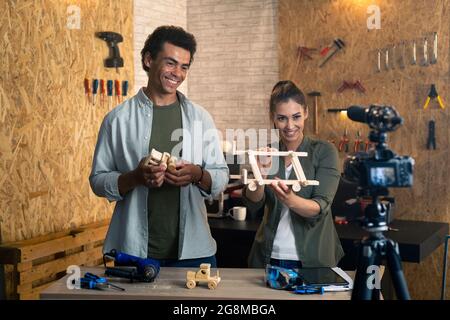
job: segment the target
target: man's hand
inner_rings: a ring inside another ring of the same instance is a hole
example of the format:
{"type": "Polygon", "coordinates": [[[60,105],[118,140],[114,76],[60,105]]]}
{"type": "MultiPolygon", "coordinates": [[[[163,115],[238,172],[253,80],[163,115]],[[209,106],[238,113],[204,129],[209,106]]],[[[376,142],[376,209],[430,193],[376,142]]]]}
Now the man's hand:
{"type": "Polygon", "coordinates": [[[167,167],[164,165],[153,165],[149,163],[148,157],[144,157],[140,162],[138,166],[134,171],[134,174],[139,184],[144,185],[148,187],[161,187],[164,182],[164,178],[167,167]]]}
{"type": "Polygon", "coordinates": [[[168,171],[165,172],[164,181],[172,185],[182,187],[190,184],[193,182],[198,182],[202,174],[202,171],[200,167],[188,162],[184,161],[177,162],[176,170],[168,171]]]}

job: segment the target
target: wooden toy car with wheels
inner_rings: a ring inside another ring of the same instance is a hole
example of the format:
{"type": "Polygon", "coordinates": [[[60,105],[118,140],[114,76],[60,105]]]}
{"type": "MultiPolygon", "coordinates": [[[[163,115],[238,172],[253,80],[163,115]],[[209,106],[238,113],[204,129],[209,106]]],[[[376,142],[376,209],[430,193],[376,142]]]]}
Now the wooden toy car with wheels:
{"type": "Polygon", "coordinates": [[[210,272],[211,265],[206,263],[202,263],[198,272],[190,271],[187,272],[186,280],[186,284],[187,288],[191,289],[195,288],[198,283],[207,283],[209,289],[213,289],[217,288],[217,286],[221,279],[219,275],[219,270],[215,276],[210,276],[210,272]]]}

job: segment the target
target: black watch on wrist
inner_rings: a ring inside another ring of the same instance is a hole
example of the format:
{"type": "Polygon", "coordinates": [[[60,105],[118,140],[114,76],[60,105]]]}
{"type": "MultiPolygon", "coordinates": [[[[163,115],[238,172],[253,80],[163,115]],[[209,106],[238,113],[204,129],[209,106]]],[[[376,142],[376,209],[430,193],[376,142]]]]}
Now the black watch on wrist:
{"type": "Polygon", "coordinates": [[[199,179],[195,182],[194,183],[195,185],[199,185],[200,184],[203,177],[204,171],[205,170],[201,167],[203,166],[197,165],[201,170],[201,175],[199,179]]]}

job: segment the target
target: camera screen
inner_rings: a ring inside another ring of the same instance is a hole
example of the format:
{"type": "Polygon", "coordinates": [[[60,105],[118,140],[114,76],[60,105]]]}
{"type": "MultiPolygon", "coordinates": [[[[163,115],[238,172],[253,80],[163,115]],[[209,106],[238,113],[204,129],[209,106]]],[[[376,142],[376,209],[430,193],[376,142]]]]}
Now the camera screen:
{"type": "Polygon", "coordinates": [[[376,186],[390,186],[395,184],[396,180],[395,172],[395,168],[393,167],[373,167],[371,168],[370,169],[370,173],[371,185],[376,186]]]}

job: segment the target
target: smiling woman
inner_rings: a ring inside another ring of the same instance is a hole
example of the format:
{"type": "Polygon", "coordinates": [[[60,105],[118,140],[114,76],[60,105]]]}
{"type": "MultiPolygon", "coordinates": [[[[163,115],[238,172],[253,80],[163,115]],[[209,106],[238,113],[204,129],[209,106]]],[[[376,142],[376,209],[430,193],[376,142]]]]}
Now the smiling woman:
{"type": "Polygon", "coordinates": [[[300,144],[303,138],[303,132],[306,120],[308,116],[308,111],[303,93],[296,87],[291,85],[293,82],[285,81],[280,81],[273,89],[270,101],[270,113],[271,119],[274,123],[274,127],[279,130],[281,139],[289,150],[295,150],[300,144]]]}
{"type": "MultiPolygon", "coordinates": [[[[274,126],[279,132],[280,141],[277,146],[271,145],[282,151],[308,152],[308,157],[301,160],[301,164],[308,179],[318,180],[320,185],[303,188],[297,193],[281,181],[274,183],[267,187],[260,186],[254,191],[244,189],[244,201],[251,212],[255,212],[265,205],[263,221],[260,226],[251,250],[249,260],[250,267],[264,267],[269,264],[285,267],[335,267],[344,254],[332,221],[331,206],[339,181],[338,158],[335,147],[327,142],[310,138],[304,135],[305,121],[308,117],[308,110],[303,92],[291,81],[280,81],[273,88],[270,100],[270,118],[274,126]]],[[[277,172],[268,175],[268,179],[290,179],[293,173],[290,157],[280,158],[277,172]]]]}

